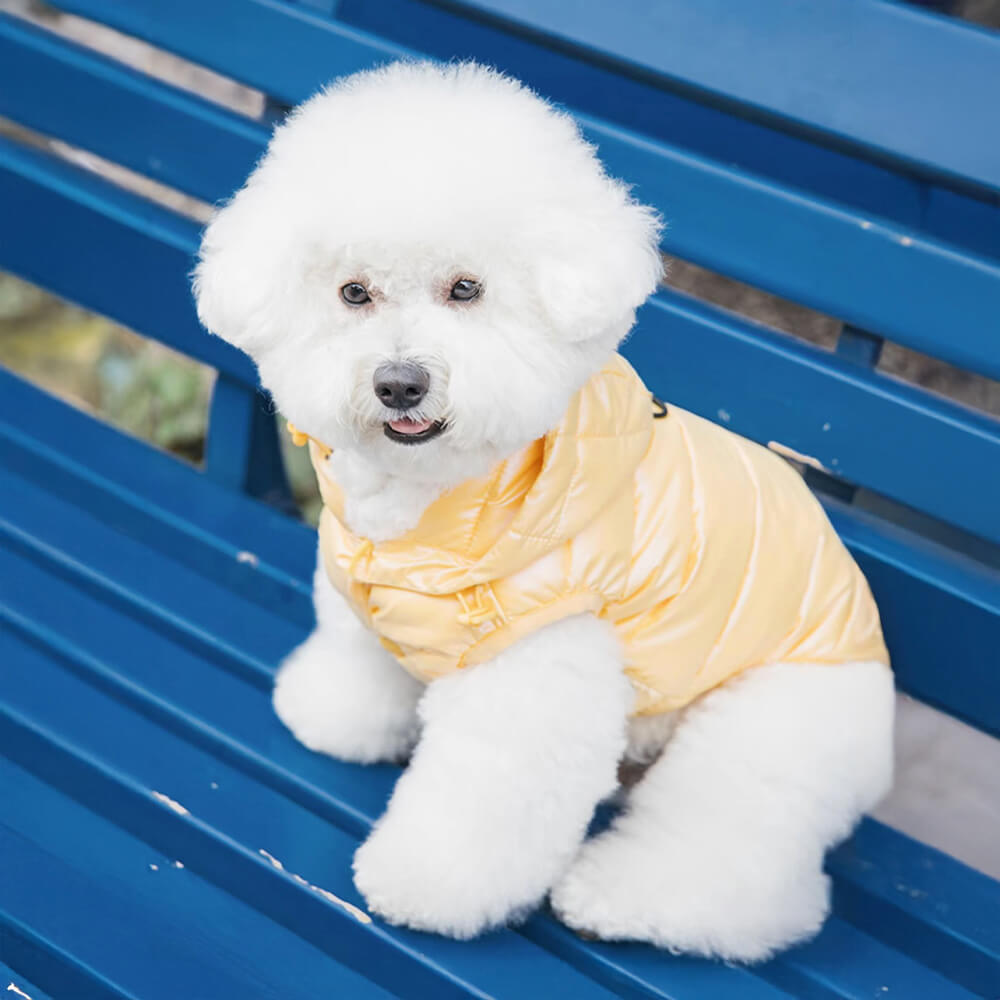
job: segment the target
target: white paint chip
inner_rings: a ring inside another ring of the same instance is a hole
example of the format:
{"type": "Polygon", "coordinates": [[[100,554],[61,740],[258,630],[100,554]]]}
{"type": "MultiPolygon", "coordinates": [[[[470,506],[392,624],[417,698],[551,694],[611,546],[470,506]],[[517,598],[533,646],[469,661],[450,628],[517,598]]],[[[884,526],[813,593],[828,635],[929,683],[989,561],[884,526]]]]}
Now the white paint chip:
{"type": "Polygon", "coordinates": [[[151,863],[149,866],[150,870],[154,871],[158,871],[160,867],[156,864],[151,863]]]}
{"type": "Polygon", "coordinates": [[[237,561],[240,563],[249,565],[256,568],[259,564],[259,557],[250,551],[242,550],[237,553],[237,561]]]}
{"type": "Polygon", "coordinates": [[[172,863],[173,867],[177,869],[184,869],[184,864],[178,860],[174,860],[172,863]]]}
{"type": "Polygon", "coordinates": [[[816,458],[797,451],[787,446],[775,441],[769,441],[767,447],[774,452],[786,458],[821,471],[826,471],[824,465],[816,458]]]}
{"type": "Polygon", "coordinates": [[[731,414],[724,409],[720,409],[716,412],[720,420],[726,423],[730,422],[731,418],[731,414]]]}
{"type": "Polygon", "coordinates": [[[831,426],[830,422],[826,422],[825,424],[824,422],[822,429],[824,432],[828,432],[831,428],[831,426]]]}
{"type": "Polygon", "coordinates": [[[189,810],[179,803],[163,793],[154,790],[150,792],[154,799],[166,806],[179,815],[186,816],[190,815],[189,810]]]}
{"type": "Polygon", "coordinates": [[[26,1000],[33,1000],[27,993],[20,989],[12,982],[7,987],[7,992],[12,992],[23,998],[26,1000]]]}
{"type": "Polygon", "coordinates": [[[868,230],[871,228],[872,224],[870,221],[864,220],[859,224],[863,230],[868,230]]]}
{"type": "Polygon", "coordinates": [[[913,243],[912,238],[905,236],[900,238],[899,242],[903,246],[910,247],[913,243]]]}
{"type": "Polygon", "coordinates": [[[328,901],[342,909],[363,924],[372,924],[372,918],[364,911],[329,891],[309,882],[300,875],[288,872],[281,861],[264,849],[259,849],[259,854],[267,860],[274,868],[288,875],[297,883],[309,889],[328,901]]]}
{"type": "Polygon", "coordinates": [[[214,781],[210,783],[210,787],[212,790],[216,790],[220,787],[218,783],[214,781]]]}

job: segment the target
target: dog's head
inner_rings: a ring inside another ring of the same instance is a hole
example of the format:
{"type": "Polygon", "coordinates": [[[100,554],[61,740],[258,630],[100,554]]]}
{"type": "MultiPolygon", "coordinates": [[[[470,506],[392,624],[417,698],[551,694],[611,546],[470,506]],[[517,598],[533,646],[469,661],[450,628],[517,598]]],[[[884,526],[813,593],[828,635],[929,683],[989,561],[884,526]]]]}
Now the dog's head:
{"type": "Polygon", "coordinates": [[[279,407],[295,424],[335,448],[366,450],[378,464],[402,470],[461,468],[466,457],[503,456],[553,427],[576,390],[606,360],[634,322],[634,312],[661,278],[658,219],[606,173],[573,121],[512,79],[475,64],[398,63],[344,79],[301,106],[276,132],[267,153],[242,189],[217,213],[205,232],[195,283],[199,314],[208,329],[251,354],[279,407]]]}

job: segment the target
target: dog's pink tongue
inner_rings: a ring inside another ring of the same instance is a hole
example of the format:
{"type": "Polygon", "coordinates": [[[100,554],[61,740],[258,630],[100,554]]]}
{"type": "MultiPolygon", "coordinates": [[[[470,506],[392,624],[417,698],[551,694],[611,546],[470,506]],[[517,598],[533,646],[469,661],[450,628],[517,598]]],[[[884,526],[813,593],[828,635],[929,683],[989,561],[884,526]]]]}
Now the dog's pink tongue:
{"type": "Polygon", "coordinates": [[[413,435],[421,433],[429,429],[433,422],[429,420],[421,421],[417,421],[407,418],[400,419],[389,421],[389,426],[395,431],[402,434],[413,435]]]}

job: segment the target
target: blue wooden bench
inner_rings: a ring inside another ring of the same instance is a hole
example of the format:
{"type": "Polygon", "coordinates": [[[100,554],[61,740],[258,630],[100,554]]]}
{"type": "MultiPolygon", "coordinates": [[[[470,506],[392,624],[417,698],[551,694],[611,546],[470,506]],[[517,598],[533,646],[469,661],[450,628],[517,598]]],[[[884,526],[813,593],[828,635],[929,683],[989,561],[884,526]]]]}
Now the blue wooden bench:
{"type": "MultiPolygon", "coordinates": [[[[836,911],[817,940],[750,970],[580,940],[541,912],[517,929],[461,944],[359,918],[349,862],[356,843],[380,811],[397,773],[392,767],[358,768],[308,753],[281,728],[268,705],[274,665],[309,629],[314,533],[279,510],[288,500],[274,426],[247,359],[199,330],[187,285],[198,225],[36,148],[0,138],[0,266],[186,353],[218,370],[203,472],[128,438],[0,370],[0,979],[32,997],[220,1000],[405,997],[912,998],[1000,996],[1000,884],[872,820],[829,859],[836,911]]],[[[411,52],[494,62],[576,111],[608,164],[669,219],[665,251],[833,315],[844,323],[835,352],[822,350],[668,289],[646,306],[626,351],[658,395],[809,459],[809,476],[876,591],[901,688],[993,734],[1000,732],[1000,422],[878,372],[883,337],[994,379],[1000,378],[1000,36],[882,0],[656,0],[592,3],[537,0],[60,0],[55,6],[136,36],[265,92],[274,110],[302,99],[328,78],[411,52]]],[[[267,140],[268,128],[9,16],[0,15],[0,114],[209,202],[238,187],[267,140]]]]}

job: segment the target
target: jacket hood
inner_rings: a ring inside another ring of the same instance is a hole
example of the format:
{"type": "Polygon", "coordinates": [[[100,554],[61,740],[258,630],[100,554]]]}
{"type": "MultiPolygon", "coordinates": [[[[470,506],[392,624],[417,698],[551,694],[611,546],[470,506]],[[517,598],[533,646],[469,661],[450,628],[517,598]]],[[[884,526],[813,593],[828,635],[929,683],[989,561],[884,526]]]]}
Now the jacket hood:
{"type": "Polygon", "coordinates": [[[516,573],[577,534],[601,513],[612,498],[628,487],[651,441],[653,412],[649,393],[629,363],[616,354],[574,397],[558,427],[498,465],[486,476],[454,487],[428,506],[416,527],[398,538],[377,545],[350,532],[343,523],[343,497],[330,475],[320,447],[312,444],[312,455],[324,500],[323,529],[328,535],[334,557],[357,583],[392,586],[434,594],[449,594],[516,573]]]}

